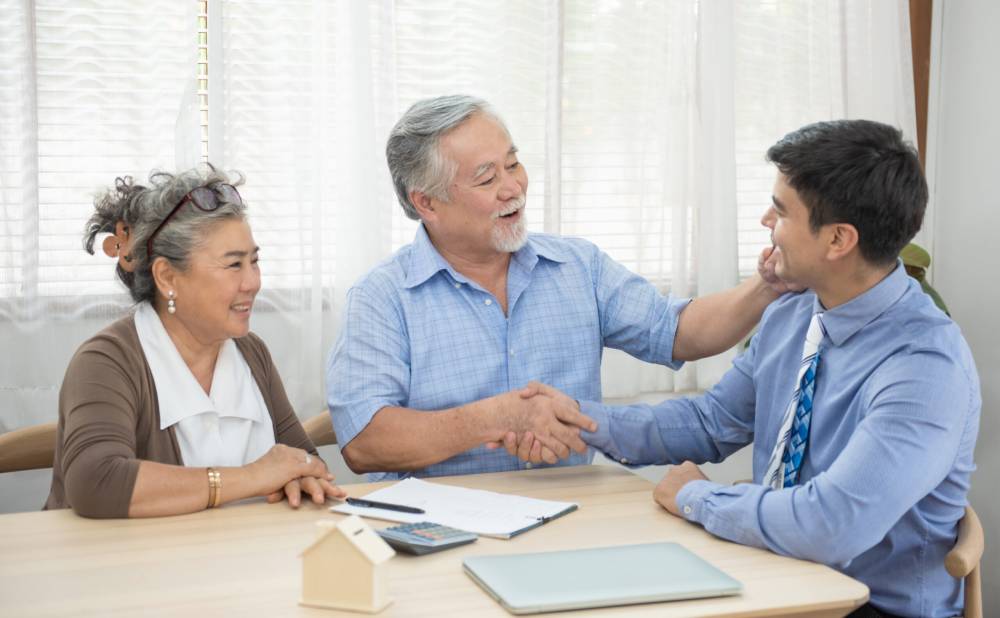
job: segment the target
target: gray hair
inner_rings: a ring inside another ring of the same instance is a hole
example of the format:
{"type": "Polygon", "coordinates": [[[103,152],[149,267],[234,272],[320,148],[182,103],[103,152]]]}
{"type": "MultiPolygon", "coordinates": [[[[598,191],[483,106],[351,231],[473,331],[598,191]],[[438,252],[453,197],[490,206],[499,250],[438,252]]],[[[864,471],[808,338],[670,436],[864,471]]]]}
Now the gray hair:
{"type": "Polygon", "coordinates": [[[410,191],[416,190],[443,201],[448,199],[448,188],[457,170],[457,163],[448,160],[440,151],[439,142],[443,136],[476,114],[484,114],[496,121],[506,133],[507,129],[502,120],[488,103],[481,99],[465,95],[448,95],[418,101],[409,108],[392,129],[386,145],[386,157],[397,197],[407,217],[419,221],[419,216],[409,196],[410,191]]]}
{"type": "Polygon", "coordinates": [[[156,257],[163,256],[176,268],[183,271],[187,269],[192,251],[198,247],[213,226],[223,220],[246,219],[245,205],[225,201],[217,188],[219,184],[241,185],[244,181],[241,174],[234,182],[207,163],[203,168],[196,168],[176,175],[160,171],[151,172],[148,186],[136,184],[130,176],[116,178],[114,186],[97,196],[94,203],[95,211],[87,222],[83,238],[85,250],[92,254],[96,235],[103,233],[114,233],[117,223],[121,220],[129,229],[130,250],[129,261],[133,268],[131,272],[117,265],[116,272],[135,302],[154,301],[156,289],[151,267],[156,257]],[[179,209],[155,236],[151,255],[147,254],[147,239],[176,206],[193,190],[201,187],[211,188],[220,202],[217,209],[206,213],[190,204],[179,209]]]}

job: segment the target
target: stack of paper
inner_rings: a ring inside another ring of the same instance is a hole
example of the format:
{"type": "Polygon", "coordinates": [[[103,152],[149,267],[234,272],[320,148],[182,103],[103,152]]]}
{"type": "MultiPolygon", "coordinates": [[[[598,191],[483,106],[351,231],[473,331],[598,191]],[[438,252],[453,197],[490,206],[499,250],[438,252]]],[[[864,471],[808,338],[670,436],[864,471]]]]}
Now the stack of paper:
{"type": "Polygon", "coordinates": [[[398,522],[411,523],[428,521],[479,534],[499,538],[509,538],[574,510],[579,506],[575,503],[551,501],[432,483],[413,478],[408,478],[393,485],[368,494],[365,499],[424,509],[425,514],[413,514],[376,508],[359,507],[346,504],[331,507],[331,511],[398,522]]]}

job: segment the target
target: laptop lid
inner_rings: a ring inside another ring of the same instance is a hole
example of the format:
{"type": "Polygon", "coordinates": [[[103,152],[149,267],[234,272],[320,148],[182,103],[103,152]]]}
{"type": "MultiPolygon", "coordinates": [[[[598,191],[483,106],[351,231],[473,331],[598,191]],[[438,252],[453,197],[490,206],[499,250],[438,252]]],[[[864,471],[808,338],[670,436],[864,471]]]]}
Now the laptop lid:
{"type": "Polygon", "coordinates": [[[539,553],[475,556],[465,558],[462,564],[466,573],[512,614],[523,614],[731,595],[740,593],[743,585],[676,543],[652,543],[539,553]]]}

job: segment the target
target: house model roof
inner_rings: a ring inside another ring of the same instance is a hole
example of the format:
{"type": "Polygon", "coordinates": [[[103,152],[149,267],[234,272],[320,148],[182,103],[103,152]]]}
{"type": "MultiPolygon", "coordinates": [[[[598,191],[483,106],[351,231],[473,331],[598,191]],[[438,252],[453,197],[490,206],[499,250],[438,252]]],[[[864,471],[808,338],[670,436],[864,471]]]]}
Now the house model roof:
{"type": "Polygon", "coordinates": [[[330,539],[332,535],[340,535],[373,565],[381,564],[394,556],[396,552],[359,517],[354,514],[337,522],[326,520],[318,522],[321,531],[316,540],[299,555],[304,556],[330,539]]]}

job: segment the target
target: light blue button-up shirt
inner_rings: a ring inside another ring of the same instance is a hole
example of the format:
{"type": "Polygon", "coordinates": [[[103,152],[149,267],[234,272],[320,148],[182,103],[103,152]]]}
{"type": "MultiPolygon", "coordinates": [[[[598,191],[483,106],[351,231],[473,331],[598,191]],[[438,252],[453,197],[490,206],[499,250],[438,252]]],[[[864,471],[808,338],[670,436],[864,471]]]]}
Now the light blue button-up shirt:
{"type": "Polygon", "coordinates": [[[586,441],[615,459],[644,464],[718,461],[753,441],[753,484],[723,485],[707,481],[690,482],[678,493],[677,504],[684,516],[722,538],[830,565],[870,586],[872,604],[895,615],[929,617],[960,614],[963,587],[943,569],[944,556],[954,544],[969,485],[981,408],[980,389],[973,358],[957,326],[938,309],[899,263],[890,276],[852,301],[822,313],[823,330],[809,440],[797,487],[773,490],[761,484],[791,394],[810,317],[822,309],[813,292],[784,296],[769,307],[749,349],[708,393],[697,398],[669,400],[656,405],[613,407],[583,401],[582,410],[600,424],[596,434],[583,433],[586,441]]]}
{"type": "MultiPolygon", "coordinates": [[[[339,444],[347,445],[384,406],[397,406],[429,411],[447,409],[523,387],[533,379],[552,385],[576,399],[601,400],[600,365],[604,346],[618,348],[644,360],[677,368],[681,365],[672,361],[673,344],[680,311],[688,304],[659,293],[649,282],[624,268],[586,240],[531,233],[525,246],[511,256],[507,280],[508,316],[491,293],[453,269],[435,248],[421,225],[414,241],[361,279],[348,293],[343,329],[327,365],[327,398],[339,444]]],[[[499,449],[476,448],[411,474],[416,477],[512,470],[531,466],[499,449]]],[[[587,463],[593,456],[573,454],[559,465],[587,463]]],[[[408,474],[370,474],[373,480],[400,478],[408,474]]]]}

